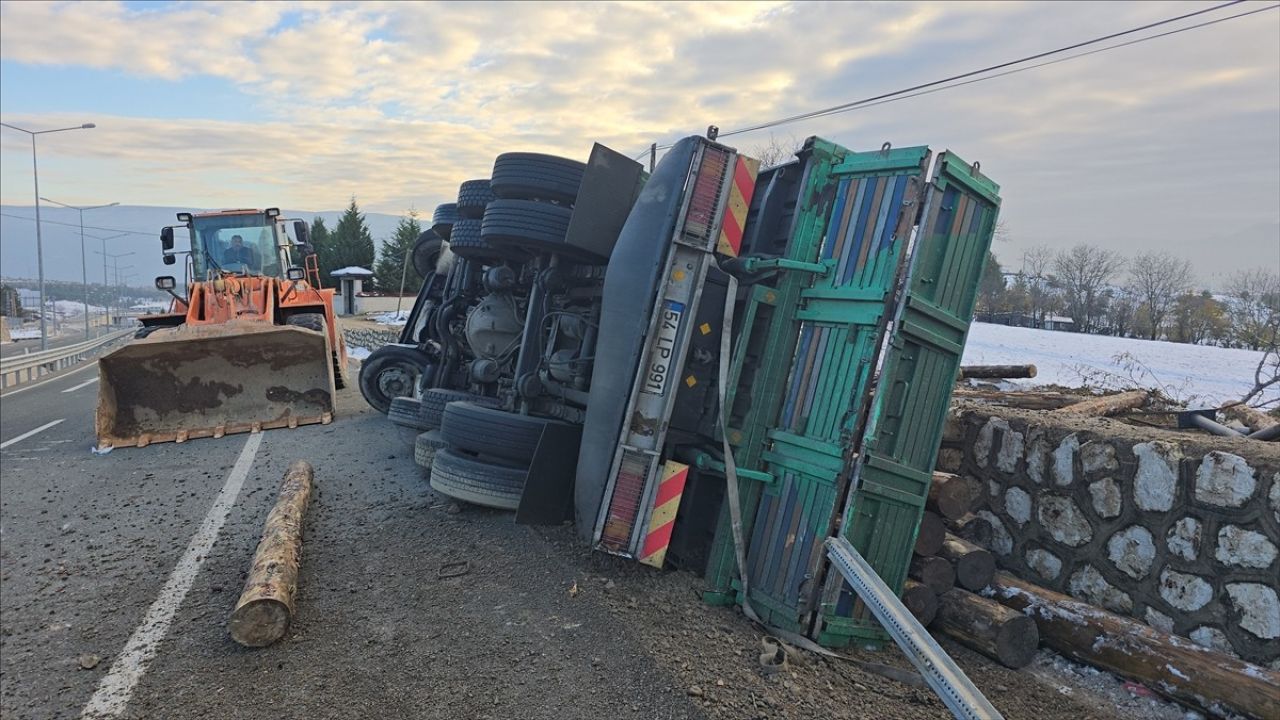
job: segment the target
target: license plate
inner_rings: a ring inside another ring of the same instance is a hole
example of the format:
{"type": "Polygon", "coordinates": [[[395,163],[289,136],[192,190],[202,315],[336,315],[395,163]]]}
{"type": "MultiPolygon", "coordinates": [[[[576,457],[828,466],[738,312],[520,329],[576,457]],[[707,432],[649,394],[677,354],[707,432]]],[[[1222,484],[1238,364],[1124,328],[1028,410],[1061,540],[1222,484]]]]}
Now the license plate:
{"type": "Polygon", "coordinates": [[[670,374],[675,360],[675,348],[684,307],[682,303],[668,300],[664,303],[658,323],[658,335],[647,364],[641,390],[644,393],[661,396],[665,395],[668,387],[670,374]]]}

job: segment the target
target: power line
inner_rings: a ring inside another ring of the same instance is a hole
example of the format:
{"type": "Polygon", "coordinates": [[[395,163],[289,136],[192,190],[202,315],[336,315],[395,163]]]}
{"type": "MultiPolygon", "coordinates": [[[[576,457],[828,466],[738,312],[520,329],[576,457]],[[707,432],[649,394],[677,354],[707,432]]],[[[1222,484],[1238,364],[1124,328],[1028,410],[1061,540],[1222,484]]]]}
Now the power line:
{"type": "MultiPolygon", "coordinates": [[[[157,233],[128,230],[117,228],[111,228],[87,225],[83,225],[84,229],[89,229],[120,233],[124,233],[147,236],[155,235],[157,233]]],[[[41,224],[51,224],[72,227],[82,227],[77,223],[70,223],[41,219],[41,224]]],[[[34,217],[15,214],[12,213],[0,212],[2,216],[34,221],[34,217]]]]}
{"type": "MultiPolygon", "coordinates": [[[[940,91],[1043,66],[1167,36],[1280,7],[1272,6],[1200,23],[1175,30],[1141,38],[1056,60],[959,83],[955,81],[1087,46],[1216,11],[1239,3],[1244,0],[1233,0],[1219,5],[1076,43],[937,80],[842,104],[719,133],[717,137],[726,137],[769,128],[802,120],[831,115],[940,91]]],[[[658,145],[659,150],[669,149],[673,144],[658,145]]]]}

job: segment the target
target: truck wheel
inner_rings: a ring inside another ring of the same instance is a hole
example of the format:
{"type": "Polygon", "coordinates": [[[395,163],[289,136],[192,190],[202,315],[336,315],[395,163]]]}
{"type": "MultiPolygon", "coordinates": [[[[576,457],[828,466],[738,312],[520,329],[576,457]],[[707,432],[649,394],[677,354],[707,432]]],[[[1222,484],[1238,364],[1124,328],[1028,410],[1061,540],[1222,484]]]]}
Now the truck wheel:
{"type": "Polygon", "coordinates": [[[419,434],[416,438],[414,455],[415,463],[422,469],[424,476],[429,475],[437,450],[448,446],[437,429],[419,434]]]}
{"type": "Polygon", "coordinates": [[[420,416],[420,402],[414,397],[393,397],[388,412],[388,419],[393,423],[402,427],[406,427],[425,431],[429,428],[422,427],[420,416]]]}
{"type": "Polygon", "coordinates": [[[583,163],[565,158],[535,153],[514,152],[501,154],[496,158],[490,183],[495,196],[502,199],[516,199],[543,200],[571,204],[575,201],[585,168],[583,163]]]}
{"type": "Polygon", "coordinates": [[[327,332],[325,316],[323,313],[299,313],[290,316],[285,319],[285,325],[293,327],[298,327],[319,332],[327,332]]]}
{"type": "Polygon", "coordinates": [[[524,415],[463,401],[449,403],[445,408],[440,433],[450,445],[475,454],[489,456],[528,466],[532,461],[544,428],[550,424],[564,424],[560,421],[524,415]]]}
{"type": "Polygon", "coordinates": [[[463,219],[454,225],[450,241],[450,249],[454,255],[470,260],[488,262],[498,258],[495,249],[481,237],[481,220],[463,219]]]}
{"type": "Polygon", "coordinates": [[[393,397],[413,395],[419,375],[430,360],[426,354],[412,346],[387,345],[374,351],[361,365],[359,376],[359,384],[362,395],[371,406],[381,414],[388,414],[393,397]]]}
{"type": "Polygon", "coordinates": [[[427,429],[438,429],[441,425],[444,411],[447,404],[456,401],[469,401],[479,405],[495,407],[499,404],[497,399],[473,394],[468,392],[438,388],[434,388],[422,393],[421,417],[423,424],[427,425],[427,429]]]}
{"type": "Polygon", "coordinates": [[[486,206],[495,198],[488,179],[464,181],[460,186],[456,205],[459,217],[463,219],[479,219],[483,216],[486,206]]]}
{"type": "Polygon", "coordinates": [[[430,484],[437,492],[455,499],[482,506],[506,510],[517,510],[527,475],[527,469],[490,463],[480,459],[467,456],[450,448],[443,448],[436,452],[432,466],[430,484]]]}
{"type": "Polygon", "coordinates": [[[485,242],[496,248],[508,248],[524,250],[535,253],[546,252],[564,252],[574,250],[564,243],[572,211],[566,207],[528,200],[495,200],[486,210],[481,229],[481,235],[485,242]]]}
{"type": "Polygon", "coordinates": [[[447,203],[437,206],[433,213],[432,226],[431,228],[437,235],[446,240],[451,239],[451,231],[452,227],[459,219],[457,207],[456,203],[447,203]]]}
{"type": "Polygon", "coordinates": [[[412,252],[412,260],[415,270],[419,276],[425,279],[435,272],[445,241],[429,229],[421,234],[416,242],[412,252]]]}

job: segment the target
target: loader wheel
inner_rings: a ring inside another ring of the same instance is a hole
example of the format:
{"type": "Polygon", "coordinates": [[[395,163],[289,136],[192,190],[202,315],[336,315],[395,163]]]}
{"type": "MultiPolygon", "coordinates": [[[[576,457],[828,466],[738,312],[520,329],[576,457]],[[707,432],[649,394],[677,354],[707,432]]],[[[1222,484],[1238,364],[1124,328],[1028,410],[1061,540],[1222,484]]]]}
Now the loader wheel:
{"type": "Polygon", "coordinates": [[[491,188],[489,179],[464,181],[460,186],[456,205],[459,217],[463,219],[479,219],[483,216],[486,206],[496,198],[491,188]]]}
{"type": "Polygon", "coordinates": [[[496,158],[490,184],[496,197],[503,199],[543,200],[571,204],[576,200],[585,167],[583,163],[565,158],[535,153],[514,152],[501,154],[496,158]]]}
{"type": "Polygon", "coordinates": [[[422,469],[424,476],[429,475],[435,455],[438,450],[448,446],[437,429],[418,434],[415,440],[415,450],[414,455],[415,463],[422,469]]]}
{"type": "Polygon", "coordinates": [[[481,235],[485,242],[494,248],[535,253],[553,252],[574,255],[587,255],[576,248],[566,245],[565,240],[572,211],[566,207],[528,200],[496,200],[487,208],[482,224],[481,235]]]}
{"type": "Polygon", "coordinates": [[[499,404],[497,399],[478,395],[463,391],[435,388],[422,393],[421,417],[422,423],[429,426],[425,429],[440,429],[444,412],[447,404],[456,401],[469,401],[479,405],[495,407],[499,404]]]}
{"type": "Polygon", "coordinates": [[[319,332],[327,332],[325,316],[323,313],[300,313],[289,316],[285,320],[286,326],[299,327],[319,332]]]}
{"type": "Polygon", "coordinates": [[[431,229],[439,236],[446,240],[451,239],[451,230],[453,226],[459,218],[458,211],[456,203],[447,203],[437,206],[433,214],[432,225],[431,229]]]}
{"type": "Polygon", "coordinates": [[[483,239],[481,235],[481,220],[463,219],[454,225],[450,243],[450,249],[454,255],[470,260],[478,261],[486,264],[500,259],[501,255],[494,247],[483,239]]]}
{"type": "Polygon", "coordinates": [[[450,445],[469,452],[527,465],[532,461],[544,428],[551,424],[566,424],[561,421],[513,413],[464,401],[449,403],[445,408],[440,433],[450,445]]]}
{"type": "Polygon", "coordinates": [[[432,467],[430,485],[434,490],[452,498],[477,505],[505,510],[517,510],[527,475],[527,469],[492,463],[465,455],[449,447],[436,451],[432,467]]]}
{"type": "Polygon", "coordinates": [[[425,279],[435,272],[445,242],[433,231],[428,230],[420,234],[412,251],[412,262],[415,270],[421,278],[425,279]]]}
{"type": "Polygon", "coordinates": [[[411,397],[397,397],[392,399],[388,413],[388,419],[393,423],[403,427],[413,428],[424,431],[429,428],[422,427],[420,416],[420,401],[411,397]]]}
{"type": "Polygon", "coordinates": [[[367,402],[381,414],[389,413],[392,399],[399,396],[409,396],[413,394],[419,377],[430,360],[426,354],[414,347],[399,345],[387,345],[374,351],[361,365],[359,377],[360,390],[367,402]]]}

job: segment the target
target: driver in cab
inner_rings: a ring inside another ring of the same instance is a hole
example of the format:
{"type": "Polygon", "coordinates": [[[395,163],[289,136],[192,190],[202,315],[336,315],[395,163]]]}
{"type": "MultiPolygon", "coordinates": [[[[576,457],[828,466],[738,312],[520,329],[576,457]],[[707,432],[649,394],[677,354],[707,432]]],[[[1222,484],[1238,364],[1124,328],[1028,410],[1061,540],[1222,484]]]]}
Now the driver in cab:
{"type": "Polygon", "coordinates": [[[256,260],[253,252],[251,248],[245,246],[242,236],[237,234],[231,238],[231,244],[228,248],[225,254],[224,263],[229,266],[239,264],[248,269],[256,267],[256,260]]]}

